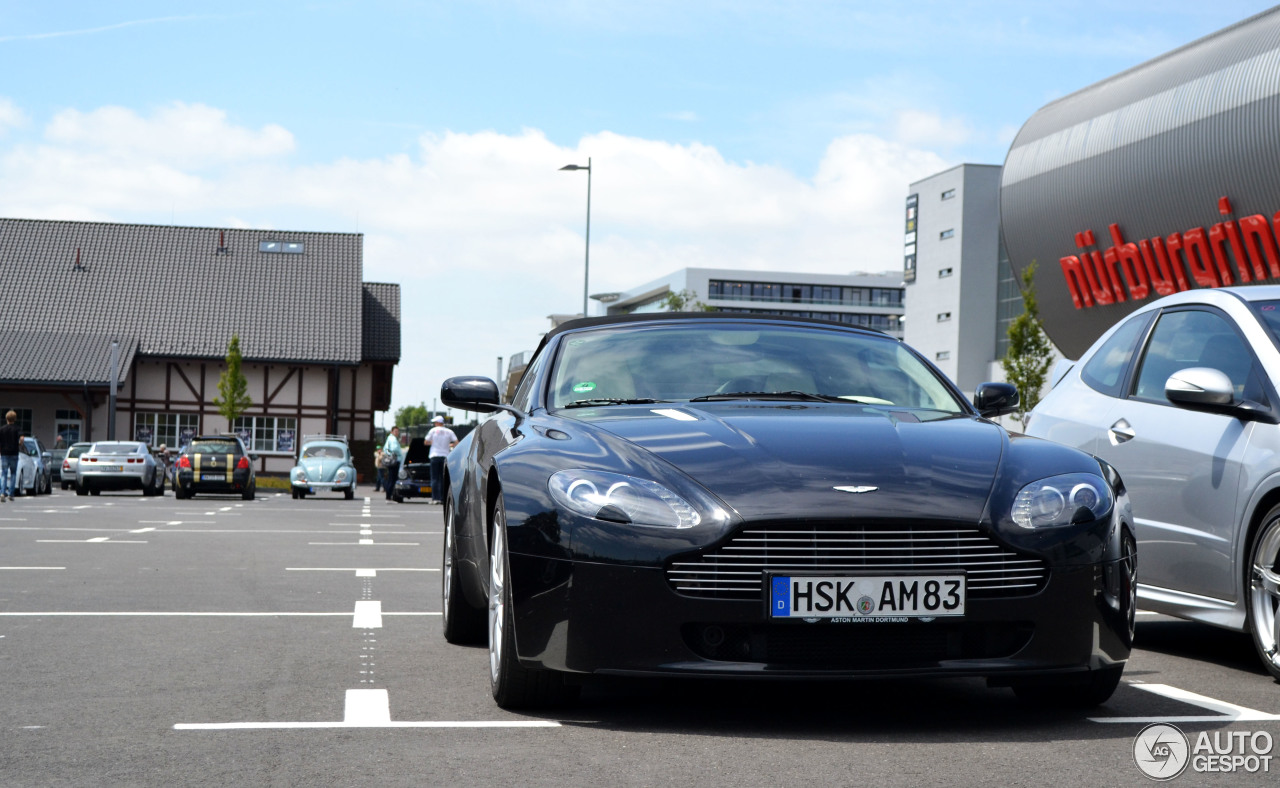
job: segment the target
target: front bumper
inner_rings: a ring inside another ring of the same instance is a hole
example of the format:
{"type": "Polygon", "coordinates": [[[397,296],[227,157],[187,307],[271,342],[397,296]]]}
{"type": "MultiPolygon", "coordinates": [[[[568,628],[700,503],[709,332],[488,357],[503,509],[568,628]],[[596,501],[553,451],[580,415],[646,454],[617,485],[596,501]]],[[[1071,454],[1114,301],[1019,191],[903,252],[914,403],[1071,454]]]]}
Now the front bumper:
{"type": "Polygon", "coordinates": [[[769,621],[763,601],[693,599],[672,591],[661,568],[570,561],[514,554],[510,558],[517,646],[523,664],[568,672],[628,675],[679,675],[835,678],[882,676],[1011,676],[1084,671],[1124,663],[1129,654],[1126,625],[1107,592],[1103,565],[1055,569],[1040,592],[1021,598],[969,600],[962,619],[836,622],[769,621]]]}

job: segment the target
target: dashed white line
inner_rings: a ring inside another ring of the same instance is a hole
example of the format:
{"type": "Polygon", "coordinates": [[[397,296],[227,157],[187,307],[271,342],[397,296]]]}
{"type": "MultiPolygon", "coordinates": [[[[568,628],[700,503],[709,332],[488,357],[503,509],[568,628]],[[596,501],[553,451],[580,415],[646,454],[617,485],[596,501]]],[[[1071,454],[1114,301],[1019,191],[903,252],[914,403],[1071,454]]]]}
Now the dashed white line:
{"type": "Polygon", "coordinates": [[[382,618],[381,601],[359,601],[355,602],[352,628],[382,628],[382,618]]]}
{"type": "Polygon", "coordinates": [[[59,567],[27,566],[0,566],[0,571],[11,570],[65,570],[66,567],[57,566],[59,567]]]}

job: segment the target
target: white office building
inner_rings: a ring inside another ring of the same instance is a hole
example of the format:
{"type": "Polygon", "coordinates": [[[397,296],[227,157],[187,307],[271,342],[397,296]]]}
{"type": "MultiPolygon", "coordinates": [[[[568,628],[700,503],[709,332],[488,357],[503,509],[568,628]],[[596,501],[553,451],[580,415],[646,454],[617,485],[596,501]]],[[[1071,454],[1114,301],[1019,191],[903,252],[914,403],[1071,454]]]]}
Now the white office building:
{"type": "Polygon", "coordinates": [[[931,360],[970,396],[981,382],[1005,380],[999,360],[1007,350],[1008,324],[1023,311],[1021,293],[1000,241],[999,191],[1002,167],[996,165],[962,164],[911,184],[907,200],[903,278],[907,285],[903,339],[931,360]]]}

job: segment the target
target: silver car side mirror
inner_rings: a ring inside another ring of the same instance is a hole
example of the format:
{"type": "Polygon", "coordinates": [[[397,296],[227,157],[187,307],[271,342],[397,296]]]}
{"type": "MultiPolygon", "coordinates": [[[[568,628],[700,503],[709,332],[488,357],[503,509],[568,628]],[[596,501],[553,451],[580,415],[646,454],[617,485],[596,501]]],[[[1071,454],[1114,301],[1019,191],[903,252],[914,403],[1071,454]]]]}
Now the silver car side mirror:
{"type": "Polygon", "coordinates": [[[1165,386],[1165,396],[1170,402],[1191,406],[1231,406],[1235,399],[1235,389],[1229,377],[1218,369],[1203,367],[1182,369],[1168,377],[1165,386]]]}

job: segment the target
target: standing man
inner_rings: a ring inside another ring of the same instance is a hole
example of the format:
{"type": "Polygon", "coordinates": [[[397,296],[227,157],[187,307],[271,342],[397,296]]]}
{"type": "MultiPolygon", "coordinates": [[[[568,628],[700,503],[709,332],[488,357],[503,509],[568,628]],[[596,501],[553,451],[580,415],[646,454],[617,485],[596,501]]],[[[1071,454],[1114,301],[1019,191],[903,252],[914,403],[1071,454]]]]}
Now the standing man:
{"type": "Polygon", "coordinates": [[[17,416],[15,411],[11,410],[6,413],[4,426],[0,427],[0,502],[7,500],[11,502],[14,500],[14,492],[17,482],[17,469],[19,452],[22,441],[22,435],[16,422],[17,416]]]}
{"type": "Polygon", "coordinates": [[[383,489],[384,475],[383,461],[384,451],[380,446],[375,449],[374,455],[376,475],[375,482],[375,491],[380,491],[383,489]]]}
{"type": "Polygon", "coordinates": [[[383,446],[384,460],[384,485],[386,492],[386,501],[391,502],[404,452],[399,441],[400,430],[398,426],[393,426],[383,446]]]}
{"type": "Polygon", "coordinates": [[[424,440],[430,447],[429,455],[432,503],[438,505],[443,503],[443,478],[445,459],[453,447],[457,445],[458,441],[456,434],[444,426],[444,418],[438,415],[433,418],[433,427],[426,435],[424,440]]]}

